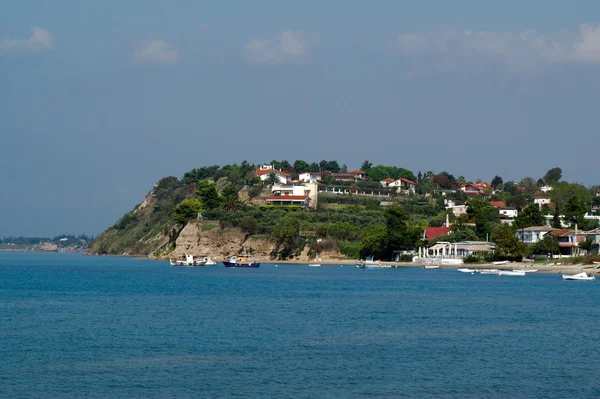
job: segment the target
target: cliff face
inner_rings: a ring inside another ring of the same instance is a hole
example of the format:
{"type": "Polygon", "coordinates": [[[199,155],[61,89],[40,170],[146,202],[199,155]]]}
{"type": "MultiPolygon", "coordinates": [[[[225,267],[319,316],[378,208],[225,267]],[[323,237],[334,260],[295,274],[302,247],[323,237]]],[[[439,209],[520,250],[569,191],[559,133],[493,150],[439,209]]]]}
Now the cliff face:
{"type": "Polygon", "coordinates": [[[264,238],[252,237],[244,233],[234,230],[228,230],[224,231],[214,223],[208,222],[192,221],[186,225],[177,238],[175,242],[175,248],[172,252],[161,255],[160,258],[183,258],[185,254],[193,254],[210,257],[217,260],[222,260],[238,254],[252,255],[258,259],[269,259],[273,246],[271,242],[268,238],[264,238]]]}

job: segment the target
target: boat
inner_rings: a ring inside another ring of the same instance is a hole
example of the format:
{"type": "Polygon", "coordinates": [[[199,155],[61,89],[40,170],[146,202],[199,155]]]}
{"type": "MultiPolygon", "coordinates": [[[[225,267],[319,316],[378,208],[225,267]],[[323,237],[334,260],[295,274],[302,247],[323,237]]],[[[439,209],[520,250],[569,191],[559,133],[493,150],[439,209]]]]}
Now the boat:
{"type": "Polygon", "coordinates": [[[513,271],[518,272],[530,273],[534,273],[538,271],[538,269],[513,269],[513,271]]]}
{"type": "Polygon", "coordinates": [[[309,263],[308,266],[311,267],[320,267],[321,265],[321,258],[315,258],[313,263],[309,263]]]}
{"type": "Polygon", "coordinates": [[[427,265],[423,267],[426,269],[437,269],[440,267],[437,265],[427,265]]]}
{"type": "Polygon", "coordinates": [[[582,272],[581,272],[576,274],[572,275],[563,274],[562,276],[563,280],[571,280],[588,281],[595,280],[595,276],[586,274],[588,273],[582,272]]]}
{"type": "Polygon", "coordinates": [[[475,271],[475,269],[464,268],[461,268],[457,269],[459,272],[464,273],[474,273],[475,271]]]}
{"type": "Polygon", "coordinates": [[[495,261],[491,263],[494,265],[504,265],[509,263],[508,259],[503,261],[495,261]]]}
{"type": "Polygon", "coordinates": [[[502,270],[497,273],[500,276],[524,276],[527,274],[523,271],[514,271],[502,270]]]}
{"type": "Polygon", "coordinates": [[[500,270],[496,269],[478,269],[477,272],[479,272],[481,274],[491,274],[495,275],[499,273],[500,270]]]}
{"type": "Polygon", "coordinates": [[[248,261],[246,257],[241,257],[233,256],[228,260],[230,261],[223,261],[223,263],[225,267],[237,268],[258,268],[260,265],[260,263],[252,262],[248,261]]]}
{"type": "Polygon", "coordinates": [[[373,260],[373,256],[369,256],[362,261],[356,264],[356,267],[367,269],[374,269],[391,268],[391,265],[382,264],[380,260],[373,260]]]}
{"type": "Polygon", "coordinates": [[[210,265],[216,265],[217,263],[212,258],[208,257],[204,257],[202,258],[205,262],[205,265],[209,266],[210,265]]]}
{"type": "Polygon", "coordinates": [[[173,266],[202,266],[206,265],[207,262],[206,262],[205,258],[196,257],[193,255],[185,254],[186,259],[184,260],[174,260],[170,259],[170,265],[173,266]]]}

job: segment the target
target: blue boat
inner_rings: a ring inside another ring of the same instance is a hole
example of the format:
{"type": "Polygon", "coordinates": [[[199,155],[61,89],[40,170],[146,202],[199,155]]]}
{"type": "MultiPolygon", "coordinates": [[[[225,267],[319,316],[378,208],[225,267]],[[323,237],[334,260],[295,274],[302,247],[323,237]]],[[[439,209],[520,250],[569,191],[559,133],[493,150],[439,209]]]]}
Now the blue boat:
{"type": "Polygon", "coordinates": [[[260,265],[260,263],[253,262],[249,262],[245,257],[241,257],[239,258],[236,256],[232,256],[229,261],[223,261],[223,263],[225,267],[237,268],[258,268],[260,265]]]}

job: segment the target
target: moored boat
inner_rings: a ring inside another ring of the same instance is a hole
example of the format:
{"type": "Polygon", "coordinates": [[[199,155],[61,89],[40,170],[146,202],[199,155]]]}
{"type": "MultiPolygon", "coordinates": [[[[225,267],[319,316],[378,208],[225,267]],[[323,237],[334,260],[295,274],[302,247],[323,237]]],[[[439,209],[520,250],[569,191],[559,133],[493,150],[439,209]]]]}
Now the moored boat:
{"type": "Polygon", "coordinates": [[[538,271],[538,269],[513,269],[513,271],[518,272],[530,273],[534,273],[538,271]]]}
{"type": "Polygon", "coordinates": [[[379,260],[373,260],[373,256],[370,256],[356,264],[356,267],[368,269],[374,269],[391,268],[391,265],[387,265],[383,263],[379,260]]]}
{"type": "Polygon", "coordinates": [[[464,268],[461,268],[457,269],[459,272],[464,273],[474,273],[475,271],[475,269],[464,268]]]}
{"type": "Polygon", "coordinates": [[[500,276],[525,276],[526,274],[525,272],[521,271],[516,271],[502,270],[497,273],[500,276]]]}
{"type": "Polygon", "coordinates": [[[491,274],[495,275],[499,273],[500,270],[496,269],[478,269],[477,271],[481,274],[491,274]]]}
{"type": "Polygon", "coordinates": [[[207,264],[206,258],[195,257],[194,255],[185,254],[186,259],[184,260],[174,260],[170,259],[170,265],[173,266],[203,266],[207,264]]]}
{"type": "Polygon", "coordinates": [[[595,280],[595,276],[586,274],[585,272],[581,272],[576,274],[571,275],[563,274],[562,276],[563,280],[571,280],[588,281],[595,280]]]}
{"type": "Polygon", "coordinates": [[[508,259],[503,261],[495,261],[491,263],[494,265],[504,265],[509,263],[508,259]]]}
{"type": "Polygon", "coordinates": [[[239,268],[258,268],[260,265],[260,263],[248,261],[245,257],[241,257],[233,256],[228,260],[230,261],[223,261],[224,267],[239,268]]]}
{"type": "Polygon", "coordinates": [[[427,265],[423,267],[426,269],[438,269],[439,267],[439,265],[427,265]]]}

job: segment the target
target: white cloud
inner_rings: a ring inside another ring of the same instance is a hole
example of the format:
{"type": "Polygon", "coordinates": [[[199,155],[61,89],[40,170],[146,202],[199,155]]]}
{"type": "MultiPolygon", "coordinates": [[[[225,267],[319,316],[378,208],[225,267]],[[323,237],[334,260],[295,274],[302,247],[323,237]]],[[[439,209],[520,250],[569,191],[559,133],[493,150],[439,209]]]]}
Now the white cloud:
{"type": "Polygon", "coordinates": [[[135,63],[142,64],[175,64],[178,60],[178,50],[171,45],[161,40],[153,40],[145,43],[141,46],[135,49],[132,54],[132,58],[135,63]]]}
{"type": "Polygon", "coordinates": [[[276,40],[272,40],[252,39],[245,47],[244,52],[246,62],[253,64],[261,64],[270,65],[286,63],[302,62],[309,58],[311,50],[316,45],[316,40],[311,37],[307,37],[304,32],[300,31],[289,30],[278,34],[276,40]]]}
{"type": "Polygon", "coordinates": [[[600,64],[600,26],[581,25],[578,31],[562,31],[558,33],[543,34],[535,31],[526,31],[515,33],[501,33],[482,31],[445,31],[420,34],[404,34],[399,36],[394,44],[396,49],[403,54],[416,56],[431,55],[470,57],[487,57],[502,60],[511,65],[539,63],[573,63],[600,64]]]}
{"type": "Polygon", "coordinates": [[[26,53],[39,52],[52,49],[53,47],[53,35],[48,31],[40,27],[33,27],[31,30],[31,37],[27,39],[20,39],[8,38],[0,39],[0,52],[13,53],[26,53]]]}

